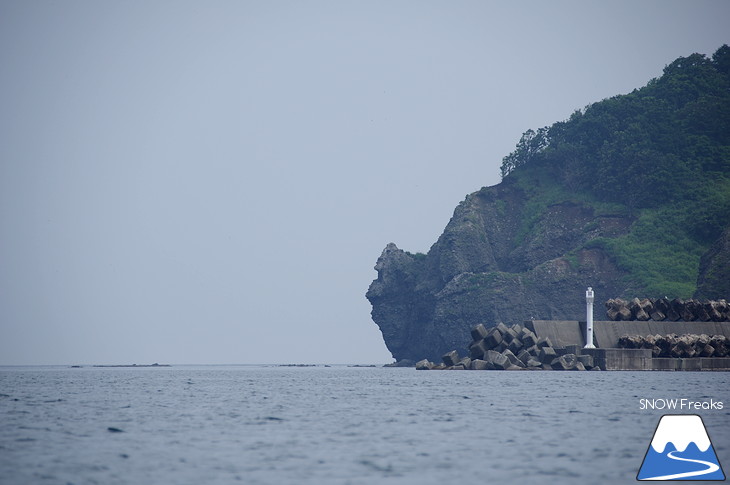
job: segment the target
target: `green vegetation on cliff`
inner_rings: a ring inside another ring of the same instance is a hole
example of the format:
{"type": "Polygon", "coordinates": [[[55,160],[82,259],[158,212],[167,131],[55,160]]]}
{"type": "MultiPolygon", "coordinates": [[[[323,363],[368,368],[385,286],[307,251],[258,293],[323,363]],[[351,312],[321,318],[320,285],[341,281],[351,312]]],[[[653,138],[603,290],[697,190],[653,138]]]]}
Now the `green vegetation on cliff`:
{"type": "Polygon", "coordinates": [[[653,296],[689,297],[695,292],[700,258],[730,224],[730,47],[724,45],[710,58],[700,54],[679,58],[666,67],[662,76],[629,94],[612,97],[575,112],[568,120],[524,133],[514,152],[504,158],[501,170],[504,182],[515,179],[528,196],[527,217],[522,220],[521,235],[526,235],[548,206],[568,199],[591,207],[597,211],[629,215],[634,221],[629,232],[618,237],[589,241],[593,247],[602,246],[628,274],[629,285],[653,296]]]}

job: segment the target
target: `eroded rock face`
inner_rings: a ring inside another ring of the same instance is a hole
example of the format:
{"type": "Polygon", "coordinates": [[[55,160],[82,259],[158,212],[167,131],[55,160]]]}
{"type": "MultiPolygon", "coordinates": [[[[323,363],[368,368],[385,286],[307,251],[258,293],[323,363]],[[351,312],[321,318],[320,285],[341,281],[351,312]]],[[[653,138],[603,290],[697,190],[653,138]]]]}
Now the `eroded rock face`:
{"type": "Polygon", "coordinates": [[[370,286],[366,295],[373,306],[372,317],[375,322],[388,322],[380,327],[385,342],[392,354],[400,356],[397,360],[405,359],[407,355],[416,355],[407,350],[413,343],[409,333],[419,319],[419,306],[415,300],[415,287],[418,280],[419,264],[415,257],[397,248],[396,244],[390,243],[386,247],[377,261],[375,268],[378,273],[378,277],[370,286]]]}
{"type": "Polygon", "coordinates": [[[372,318],[382,331],[386,345],[397,360],[406,359],[417,361],[426,358],[437,361],[446,352],[456,348],[462,356],[470,353],[464,346],[470,339],[470,330],[479,322],[490,328],[499,322],[516,323],[531,319],[584,319],[584,296],[587,285],[593,287],[598,299],[630,292],[622,283],[622,273],[599,245],[591,246],[590,241],[600,237],[614,237],[628,231],[631,221],[617,216],[596,215],[591,208],[576,203],[566,202],[546,207],[537,218],[530,214],[521,188],[506,181],[470,195],[458,206],[443,233],[426,255],[412,255],[389,243],[375,265],[379,277],[371,284],[366,296],[372,305],[372,318]]]}
{"type": "Polygon", "coordinates": [[[730,297],[730,228],[727,228],[722,235],[701,258],[695,298],[709,299],[712,300],[730,297]]]}

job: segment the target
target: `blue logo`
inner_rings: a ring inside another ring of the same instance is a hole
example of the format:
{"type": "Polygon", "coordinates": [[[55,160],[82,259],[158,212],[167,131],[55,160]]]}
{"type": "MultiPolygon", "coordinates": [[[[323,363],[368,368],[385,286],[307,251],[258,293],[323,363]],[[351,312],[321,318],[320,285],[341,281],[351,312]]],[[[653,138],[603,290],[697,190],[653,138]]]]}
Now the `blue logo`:
{"type": "Polygon", "coordinates": [[[660,419],[637,476],[637,480],[663,481],[668,480],[697,480],[720,481],[725,480],[725,476],[714,450],[701,417],[697,415],[664,415],[660,419]]]}

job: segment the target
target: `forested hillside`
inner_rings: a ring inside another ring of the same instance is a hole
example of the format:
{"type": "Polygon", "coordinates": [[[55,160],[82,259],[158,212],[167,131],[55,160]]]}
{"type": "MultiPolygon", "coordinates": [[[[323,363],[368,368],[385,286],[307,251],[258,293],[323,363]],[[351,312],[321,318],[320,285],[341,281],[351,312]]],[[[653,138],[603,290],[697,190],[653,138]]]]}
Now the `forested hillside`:
{"type": "Polygon", "coordinates": [[[603,203],[613,204],[610,210],[636,218],[631,231],[622,237],[611,240],[596,240],[591,243],[605,245],[640,287],[655,295],[664,294],[688,297],[694,292],[700,256],[730,223],[730,48],[725,44],[711,58],[698,54],[677,59],[665,68],[663,76],[630,93],[601,101],[573,114],[569,120],[524,133],[514,152],[504,158],[501,169],[503,178],[523,176],[528,181],[539,177],[544,185],[552,182],[564,190],[563,194],[534,194],[538,199],[564,196],[578,192],[582,200],[591,202],[597,207],[603,203]]]}

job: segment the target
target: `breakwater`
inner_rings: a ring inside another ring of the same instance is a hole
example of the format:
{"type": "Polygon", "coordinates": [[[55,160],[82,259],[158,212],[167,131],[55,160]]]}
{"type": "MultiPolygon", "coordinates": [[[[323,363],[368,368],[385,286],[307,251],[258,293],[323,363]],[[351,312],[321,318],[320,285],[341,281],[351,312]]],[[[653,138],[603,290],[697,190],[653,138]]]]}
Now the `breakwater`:
{"type": "Polygon", "coordinates": [[[730,321],[730,305],[726,300],[708,301],[702,301],[694,299],[685,300],[676,298],[671,300],[664,298],[652,299],[648,298],[627,300],[618,299],[610,299],[605,302],[607,318],[612,321],[630,321],[634,320],[641,321],[665,321],[705,322],[712,321],[717,322],[730,321]]]}
{"type": "Polygon", "coordinates": [[[653,357],[663,358],[726,357],[730,354],[730,339],[722,335],[715,335],[711,336],[704,334],[699,335],[693,334],[680,335],[672,334],[668,335],[628,335],[620,337],[617,346],[618,348],[635,349],[651,349],[653,357]]]}
{"type": "Polygon", "coordinates": [[[415,364],[418,370],[730,370],[730,322],[617,321],[594,321],[594,349],[584,349],[586,322],[532,320],[520,325],[507,326],[501,323],[490,328],[480,324],[472,329],[468,356],[461,356],[454,350],[443,355],[440,364],[423,359],[415,364]],[[661,349],[669,344],[668,353],[661,349]]]}
{"type": "Polygon", "coordinates": [[[416,369],[421,370],[594,370],[600,370],[600,367],[594,365],[593,357],[589,355],[581,355],[576,346],[556,348],[549,337],[539,336],[528,327],[517,324],[510,327],[500,323],[488,330],[482,323],[471,329],[472,342],[469,346],[469,356],[460,356],[455,349],[442,356],[442,363],[436,364],[425,359],[416,363],[416,369]]]}

